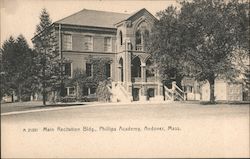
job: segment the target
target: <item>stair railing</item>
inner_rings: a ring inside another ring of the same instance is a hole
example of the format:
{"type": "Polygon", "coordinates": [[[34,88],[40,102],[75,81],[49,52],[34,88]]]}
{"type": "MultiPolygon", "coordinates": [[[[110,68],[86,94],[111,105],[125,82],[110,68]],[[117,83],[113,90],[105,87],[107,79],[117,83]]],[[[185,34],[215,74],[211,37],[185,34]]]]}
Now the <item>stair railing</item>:
{"type": "Polygon", "coordinates": [[[165,98],[166,96],[168,100],[173,100],[173,93],[172,89],[170,89],[165,86],[164,85],[165,93],[165,98]]]}
{"type": "Polygon", "coordinates": [[[185,97],[185,92],[177,86],[175,81],[173,82],[172,83],[172,89],[175,95],[174,95],[176,99],[181,100],[185,100],[184,95],[185,97]]]}

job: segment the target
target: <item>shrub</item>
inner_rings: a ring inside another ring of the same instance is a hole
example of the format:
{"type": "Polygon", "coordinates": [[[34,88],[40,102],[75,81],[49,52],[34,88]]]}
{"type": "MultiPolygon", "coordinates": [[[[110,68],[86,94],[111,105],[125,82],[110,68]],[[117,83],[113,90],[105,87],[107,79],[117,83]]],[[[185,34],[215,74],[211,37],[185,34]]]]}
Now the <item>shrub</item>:
{"type": "Polygon", "coordinates": [[[106,80],[105,80],[101,82],[100,81],[96,91],[96,93],[98,100],[99,101],[110,102],[110,99],[112,94],[109,89],[108,86],[109,88],[110,81],[106,80]]]}
{"type": "Polygon", "coordinates": [[[76,102],[77,101],[76,97],[72,96],[65,96],[67,97],[62,97],[61,100],[61,102],[66,103],[72,102],[76,102]]]}

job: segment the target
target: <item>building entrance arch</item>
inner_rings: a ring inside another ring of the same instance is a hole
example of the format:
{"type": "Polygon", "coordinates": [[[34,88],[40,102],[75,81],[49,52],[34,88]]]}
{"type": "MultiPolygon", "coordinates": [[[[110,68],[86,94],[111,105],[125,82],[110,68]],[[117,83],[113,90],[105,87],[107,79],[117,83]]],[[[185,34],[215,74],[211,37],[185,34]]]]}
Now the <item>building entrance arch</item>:
{"type": "Polygon", "coordinates": [[[138,56],[136,57],[133,59],[132,58],[131,65],[131,77],[133,78],[137,77],[141,77],[141,61],[139,57],[138,56]]]}

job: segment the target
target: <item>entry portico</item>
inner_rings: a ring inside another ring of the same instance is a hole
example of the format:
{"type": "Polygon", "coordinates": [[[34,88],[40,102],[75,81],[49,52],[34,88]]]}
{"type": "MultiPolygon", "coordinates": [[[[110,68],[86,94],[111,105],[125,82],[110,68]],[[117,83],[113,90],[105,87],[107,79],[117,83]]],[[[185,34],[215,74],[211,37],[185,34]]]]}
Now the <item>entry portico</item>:
{"type": "Polygon", "coordinates": [[[134,101],[157,100],[163,100],[163,94],[162,85],[160,81],[158,72],[155,64],[150,55],[147,51],[147,44],[148,40],[153,24],[156,20],[146,9],[142,9],[127,19],[117,24],[116,23],[117,31],[117,51],[115,63],[117,72],[113,82],[113,87],[123,87],[119,89],[124,89],[124,92],[129,99],[134,101]]]}

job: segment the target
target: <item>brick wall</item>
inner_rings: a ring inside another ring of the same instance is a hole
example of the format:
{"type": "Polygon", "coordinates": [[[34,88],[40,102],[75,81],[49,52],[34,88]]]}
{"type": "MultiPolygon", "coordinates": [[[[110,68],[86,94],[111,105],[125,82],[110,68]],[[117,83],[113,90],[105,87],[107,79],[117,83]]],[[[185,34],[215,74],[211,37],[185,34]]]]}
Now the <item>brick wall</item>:
{"type": "MultiPolygon", "coordinates": [[[[65,57],[66,59],[71,61],[72,63],[72,71],[76,70],[77,69],[81,69],[85,71],[86,69],[86,63],[89,56],[90,55],[94,55],[90,52],[88,53],[74,52],[63,52],[64,59],[65,57]]],[[[95,56],[102,57],[108,57],[112,59],[112,62],[113,60],[114,62],[115,58],[115,54],[96,53],[95,52],[95,56]]],[[[111,66],[111,79],[114,80],[115,72],[115,66],[113,61],[112,63],[111,66]]]]}
{"type": "MultiPolygon", "coordinates": [[[[62,37],[64,34],[68,34],[72,35],[72,50],[69,51],[78,51],[83,52],[88,51],[86,50],[84,45],[85,41],[85,36],[92,36],[93,38],[93,52],[100,52],[105,53],[104,50],[104,38],[107,37],[111,37],[112,39],[112,52],[115,52],[116,39],[116,35],[114,34],[97,33],[89,32],[77,32],[67,31],[63,31],[62,33],[62,37]]],[[[64,51],[68,51],[69,50],[62,50],[64,51]]],[[[61,44],[63,45],[63,43],[61,44]]],[[[63,48],[65,47],[61,47],[63,48]]]]}

